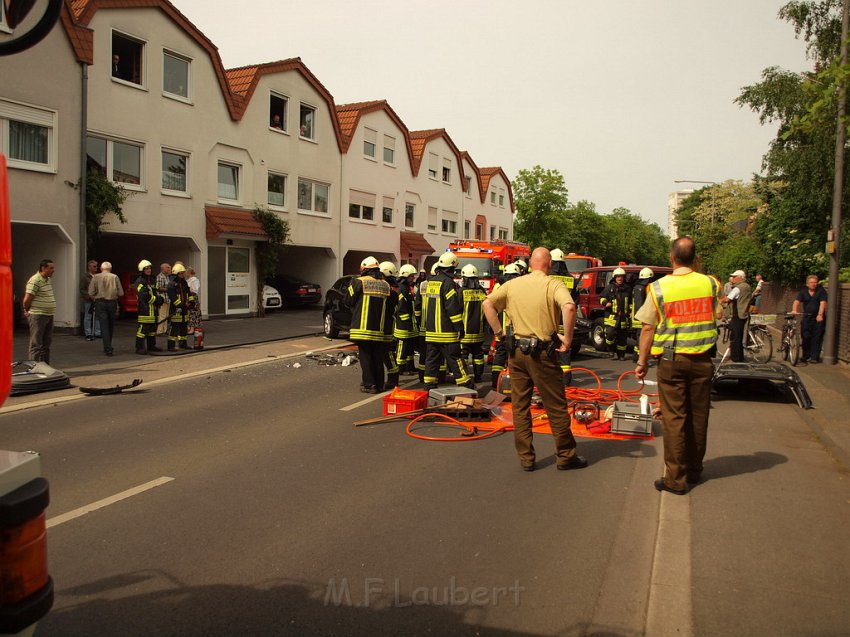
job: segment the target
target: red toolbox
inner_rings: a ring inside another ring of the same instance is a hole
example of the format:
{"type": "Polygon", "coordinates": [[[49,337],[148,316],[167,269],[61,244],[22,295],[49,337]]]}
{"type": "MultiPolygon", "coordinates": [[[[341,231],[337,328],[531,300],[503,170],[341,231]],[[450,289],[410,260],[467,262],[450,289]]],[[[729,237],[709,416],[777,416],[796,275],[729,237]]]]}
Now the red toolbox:
{"type": "Polygon", "coordinates": [[[394,415],[424,409],[427,407],[428,399],[428,392],[416,390],[403,390],[395,387],[389,395],[385,396],[383,400],[383,416],[394,415]]]}

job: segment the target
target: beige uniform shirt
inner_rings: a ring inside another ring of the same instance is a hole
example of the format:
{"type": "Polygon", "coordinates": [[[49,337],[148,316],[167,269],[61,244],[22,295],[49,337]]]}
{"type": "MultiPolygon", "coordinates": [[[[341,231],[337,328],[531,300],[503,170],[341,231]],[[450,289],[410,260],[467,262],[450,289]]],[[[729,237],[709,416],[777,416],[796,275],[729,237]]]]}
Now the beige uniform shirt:
{"type": "Polygon", "coordinates": [[[488,297],[497,312],[507,311],[516,337],[534,336],[543,341],[548,341],[561,323],[563,304],[574,304],[572,296],[564,283],[538,270],[533,270],[530,274],[510,280],[491,293],[488,297]]]}
{"type": "Polygon", "coordinates": [[[117,300],[119,296],[123,296],[124,292],[118,276],[110,272],[102,272],[93,276],[89,286],[89,295],[96,300],[117,300]]]}

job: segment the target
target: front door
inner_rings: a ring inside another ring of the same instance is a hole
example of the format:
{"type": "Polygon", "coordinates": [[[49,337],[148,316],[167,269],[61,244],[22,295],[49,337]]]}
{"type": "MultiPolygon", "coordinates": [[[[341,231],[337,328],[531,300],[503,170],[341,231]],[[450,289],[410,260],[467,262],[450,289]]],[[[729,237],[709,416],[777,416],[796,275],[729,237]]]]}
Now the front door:
{"type": "Polygon", "coordinates": [[[246,247],[239,247],[227,246],[227,270],[225,279],[226,285],[226,314],[244,314],[250,312],[250,275],[251,249],[246,247]]]}

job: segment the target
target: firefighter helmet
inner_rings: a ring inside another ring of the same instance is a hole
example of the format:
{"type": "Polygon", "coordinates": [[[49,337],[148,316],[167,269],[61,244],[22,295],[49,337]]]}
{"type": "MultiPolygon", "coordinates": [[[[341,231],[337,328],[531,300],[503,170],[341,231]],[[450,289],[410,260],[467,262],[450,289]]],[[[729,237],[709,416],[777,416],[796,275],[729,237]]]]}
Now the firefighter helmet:
{"type": "Polygon", "coordinates": [[[398,271],[396,267],[391,261],[385,261],[380,263],[379,267],[382,274],[386,277],[395,277],[398,275],[398,271]]]}
{"type": "Polygon", "coordinates": [[[182,272],[185,272],[186,269],[184,265],[180,263],[176,263],[172,268],[171,272],[176,275],[182,272]]]}
{"type": "Polygon", "coordinates": [[[505,266],[503,272],[506,275],[517,275],[521,274],[519,267],[516,263],[512,263],[505,266]]]}
{"type": "Polygon", "coordinates": [[[152,267],[152,263],[146,259],[142,259],[138,264],[138,271],[142,272],[145,268],[152,267]]]}
{"type": "Polygon", "coordinates": [[[458,263],[458,259],[456,255],[452,252],[447,252],[442,253],[437,261],[438,267],[443,268],[455,268],[458,263]]]}
{"type": "Polygon", "coordinates": [[[550,251],[551,260],[554,262],[564,262],[564,252],[560,249],[556,248],[550,251]]]}
{"type": "Polygon", "coordinates": [[[398,274],[401,278],[405,278],[411,275],[415,275],[418,273],[414,265],[408,264],[403,264],[399,270],[398,274]]]}
{"type": "Polygon", "coordinates": [[[620,267],[618,267],[613,270],[612,277],[621,276],[625,276],[626,273],[624,269],[620,267]]]}
{"type": "Polygon", "coordinates": [[[528,266],[526,262],[522,259],[518,259],[515,263],[520,269],[522,273],[522,271],[526,271],[528,270],[528,266]]]}
{"type": "Polygon", "coordinates": [[[461,275],[464,277],[478,277],[478,269],[471,263],[464,266],[461,271],[461,275]]]}
{"type": "Polygon", "coordinates": [[[647,279],[652,278],[653,274],[654,274],[651,268],[647,267],[644,267],[639,273],[639,279],[647,279]]]}
{"type": "Polygon", "coordinates": [[[377,267],[379,267],[379,263],[376,258],[372,256],[368,256],[361,261],[360,268],[361,271],[377,267]]]}
{"type": "Polygon", "coordinates": [[[431,267],[430,272],[431,275],[435,275],[436,274],[436,270],[438,266],[438,262],[434,262],[431,267]]]}

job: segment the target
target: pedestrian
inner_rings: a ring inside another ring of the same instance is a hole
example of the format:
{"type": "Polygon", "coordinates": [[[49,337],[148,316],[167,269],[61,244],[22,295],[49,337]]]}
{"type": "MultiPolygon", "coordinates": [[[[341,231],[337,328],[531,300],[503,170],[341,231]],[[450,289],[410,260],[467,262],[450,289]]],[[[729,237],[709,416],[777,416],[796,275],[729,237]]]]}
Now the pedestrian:
{"type": "Polygon", "coordinates": [[[178,349],[188,349],[187,336],[188,317],[194,302],[194,298],[185,279],[186,270],[183,264],[176,262],[172,268],[167,291],[169,302],[169,329],[167,349],[172,352],[178,349]]]}
{"type": "Polygon", "coordinates": [[[464,335],[463,322],[463,303],[460,291],[453,279],[458,260],[454,252],[444,252],[436,263],[435,274],[428,279],[423,299],[422,320],[425,329],[426,351],[424,382],[426,391],[438,387],[440,381],[440,368],[444,361],[453,376],[456,385],[474,388],[473,378],[469,376],[461,354],[460,342],[464,335]]]}
{"type": "Polygon", "coordinates": [[[360,262],[360,276],[352,280],[346,290],[343,303],[351,309],[351,322],[349,338],[358,346],[358,353],[361,370],[361,393],[377,394],[384,390],[384,355],[386,347],[384,331],[384,318],[390,293],[390,286],[382,277],[377,259],[369,255],[360,262]]]}
{"type": "Polygon", "coordinates": [[[802,312],[801,334],[802,338],[802,354],[801,361],[815,364],[821,362],[821,352],[822,342],[825,330],[825,315],[828,297],[826,290],[819,283],[817,275],[809,275],[806,280],[806,287],[801,290],[795,299],[792,307],[794,312],[802,312]]]}
{"type": "Polygon", "coordinates": [[[744,341],[747,323],[749,319],[749,310],[752,297],[752,289],[745,280],[746,276],[744,270],[737,270],[731,274],[730,281],[732,285],[729,293],[720,300],[729,307],[730,311],[729,321],[731,358],[732,362],[744,362],[744,341]]]}
{"type": "Polygon", "coordinates": [[[27,282],[24,296],[22,300],[23,314],[28,322],[30,334],[29,349],[29,356],[30,360],[50,363],[50,351],[56,303],[52,286],[50,279],[55,271],[55,263],[49,259],[43,259],[39,264],[39,269],[27,282]]]}
{"type": "Polygon", "coordinates": [[[81,278],[79,288],[82,313],[81,318],[81,323],[83,327],[83,334],[88,341],[92,341],[96,338],[101,338],[100,326],[95,313],[93,299],[88,293],[88,288],[92,278],[98,272],[98,265],[96,260],[89,260],[87,263],[87,270],[81,278]]]}
{"type": "Polygon", "coordinates": [[[507,339],[508,363],[510,373],[515,447],[523,470],[534,471],[536,456],[533,444],[531,402],[533,390],[537,388],[549,419],[556,448],[556,467],[560,470],[582,469],[588,465],[587,460],[576,453],[576,442],[570,430],[570,417],[557,353],[570,350],[576,319],[576,307],[570,292],[563,283],[548,275],[551,267],[551,256],[549,250],[539,246],[532,253],[530,260],[531,274],[508,281],[488,296],[483,305],[486,318],[497,339],[507,339]],[[507,335],[499,322],[498,313],[505,310],[510,317],[512,333],[507,335]],[[559,323],[564,325],[564,334],[558,332],[559,323]]]}
{"type": "Polygon", "coordinates": [[[487,296],[479,281],[477,268],[471,263],[464,266],[461,271],[462,279],[461,289],[463,305],[463,324],[464,334],[461,340],[461,357],[465,363],[470,356],[472,360],[474,383],[480,383],[483,378],[485,363],[484,343],[485,339],[484,318],[482,306],[484,300],[487,296]]]}
{"type": "Polygon", "coordinates": [[[398,305],[395,313],[393,335],[397,342],[396,360],[401,372],[408,372],[415,373],[414,354],[417,346],[418,330],[418,323],[415,311],[415,297],[414,278],[417,274],[415,266],[406,263],[399,268],[398,279],[398,305]]]}
{"type": "Polygon", "coordinates": [[[385,389],[397,387],[399,382],[400,369],[397,359],[398,343],[394,336],[394,329],[395,315],[399,300],[399,288],[397,280],[398,272],[396,265],[389,261],[379,263],[379,269],[384,279],[390,285],[390,293],[387,299],[385,311],[383,328],[385,348],[384,353],[384,365],[388,374],[384,385],[385,389]]]}
{"type": "Polygon", "coordinates": [[[160,270],[156,278],[156,286],[157,294],[162,298],[162,302],[159,306],[157,317],[157,323],[156,336],[168,335],[168,318],[170,314],[169,309],[169,302],[167,290],[170,281],[171,267],[170,263],[161,263],[160,270]]]}
{"type": "Polygon", "coordinates": [[[189,317],[187,335],[193,335],[194,343],[194,349],[202,349],[203,336],[202,317],[200,294],[201,283],[199,279],[196,275],[196,270],[191,266],[186,267],[186,281],[190,291],[195,300],[189,313],[189,317]]]}
{"type": "Polygon", "coordinates": [[[706,449],[712,379],[714,371],[713,357],[716,351],[717,330],[716,321],[721,312],[718,300],[720,285],[716,278],[695,272],[696,254],[694,242],[689,236],[676,238],[672,245],[670,256],[673,272],[652,283],[648,289],[648,298],[635,316],[642,322],[639,347],[639,358],[634,372],[639,381],[646,377],[650,356],[657,359],[657,377],[662,416],[665,475],[653,483],[657,490],[684,496],[688,484],[697,484],[701,479],[706,449]]]}
{"type": "Polygon", "coordinates": [[[112,346],[115,318],[118,312],[118,298],[124,294],[119,277],[112,273],[112,264],[105,260],[100,267],[101,271],[92,278],[89,287],[89,295],[94,299],[96,316],[101,326],[101,333],[104,351],[107,356],[113,356],[114,351],[112,346]]]}
{"type": "Polygon", "coordinates": [[[156,280],[152,273],[152,263],[144,258],[139,262],[138,267],[139,274],[133,283],[137,298],[137,328],[135,344],[136,354],[144,355],[162,350],[156,346],[156,328],[158,307],[162,304],[162,300],[156,291],[156,280]]]}
{"type": "Polygon", "coordinates": [[[632,294],[631,288],[626,282],[625,270],[621,267],[616,267],[612,273],[612,278],[600,296],[600,301],[606,310],[604,320],[606,345],[612,357],[624,361],[628,344],[628,337],[632,324],[631,310],[632,294]]]}
{"type": "MultiPolygon", "coordinates": [[[[564,284],[570,292],[574,301],[578,301],[578,296],[575,277],[570,273],[562,250],[557,248],[550,251],[552,263],[549,275],[564,283],[564,284]]],[[[565,387],[570,386],[572,379],[571,363],[572,353],[570,349],[565,352],[558,353],[563,376],[563,382],[565,387]]],[[[559,333],[563,333],[563,325],[559,325],[559,333]]]]}
{"type": "Polygon", "coordinates": [[[752,305],[756,308],[756,312],[760,311],[761,300],[761,296],[764,282],[762,274],[756,274],[755,277],[756,282],[756,286],[753,290],[752,297],[752,305]]]}

